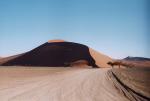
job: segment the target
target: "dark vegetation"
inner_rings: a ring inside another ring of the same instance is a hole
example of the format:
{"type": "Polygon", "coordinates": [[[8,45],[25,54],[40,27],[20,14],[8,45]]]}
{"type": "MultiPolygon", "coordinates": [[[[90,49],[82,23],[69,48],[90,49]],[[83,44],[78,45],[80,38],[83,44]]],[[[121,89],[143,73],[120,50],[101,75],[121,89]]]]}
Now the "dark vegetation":
{"type": "Polygon", "coordinates": [[[133,64],[125,63],[121,61],[115,61],[113,62],[108,62],[107,64],[111,66],[113,69],[114,66],[118,66],[120,68],[122,66],[124,66],[130,68],[135,66],[133,64]]]}

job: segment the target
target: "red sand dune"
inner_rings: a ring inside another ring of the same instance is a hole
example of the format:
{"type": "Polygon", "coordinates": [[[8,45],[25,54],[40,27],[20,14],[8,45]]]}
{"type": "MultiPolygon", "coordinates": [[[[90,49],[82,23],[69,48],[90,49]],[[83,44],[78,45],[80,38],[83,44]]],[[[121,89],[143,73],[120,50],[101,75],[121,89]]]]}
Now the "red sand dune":
{"type": "Polygon", "coordinates": [[[59,40],[50,40],[42,45],[30,51],[23,54],[23,55],[12,58],[2,59],[7,61],[0,62],[2,65],[9,66],[15,65],[22,66],[40,66],[57,67],[61,67],[75,66],[75,65],[78,66],[84,66],[86,65],[94,67],[109,67],[106,63],[113,60],[111,58],[96,51],[92,49],[87,46],[80,44],[72,42],[68,42],[63,40],[57,39],[59,40]],[[83,60],[82,63],[80,60],[83,60]],[[80,61],[80,63],[78,62],[80,61]]]}

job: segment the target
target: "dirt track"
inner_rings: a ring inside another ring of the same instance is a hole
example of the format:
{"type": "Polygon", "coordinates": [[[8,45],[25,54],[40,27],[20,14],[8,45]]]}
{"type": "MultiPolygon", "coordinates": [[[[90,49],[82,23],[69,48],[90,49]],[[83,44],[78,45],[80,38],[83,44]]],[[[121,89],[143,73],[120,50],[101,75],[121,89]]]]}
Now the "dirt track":
{"type": "Polygon", "coordinates": [[[72,68],[33,68],[35,67],[29,68],[17,68],[19,67],[11,68],[9,67],[5,68],[1,67],[3,68],[0,68],[0,101],[129,101],[124,96],[119,93],[109,80],[107,75],[106,75],[108,70],[110,70],[106,68],[102,69],[92,69],[72,68]]]}

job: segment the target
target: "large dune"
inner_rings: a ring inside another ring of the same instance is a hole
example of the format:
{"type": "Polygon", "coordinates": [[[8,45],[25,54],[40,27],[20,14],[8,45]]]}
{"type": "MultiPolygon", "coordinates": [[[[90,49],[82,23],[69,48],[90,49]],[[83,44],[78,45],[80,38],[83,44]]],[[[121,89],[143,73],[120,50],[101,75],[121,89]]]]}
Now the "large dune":
{"type": "Polygon", "coordinates": [[[91,56],[90,54],[87,46],[81,44],[70,42],[50,42],[52,43],[47,42],[46,43],[18,57],[8,61],[2,64],[3,65],[14,65],[31,66],[47,66],[52,67],[52,66],[56,67],[67,66],[71,66],[69,65],[73,62],[80,60],[84,60],[88,61],[88,65],[90,66],[97,67],[94,60],[91,56]]]}
{"type": "MultiPolygon", "coordinates": [[[[0,61],[0,64],[6,66],[18,65],[19,66],[43,66],[56,67],[60,67],[64,66],[66,67],[70,66],[77,61],[78,61],[82,60],[87,61],[86,65],[90,66],[95,67],[109,67],[106,63],[113,60],[109,57],[97,52],[97,51],[94,50],[85,45],[77,43],[64,41],[65,40],[51,40],[34,49],[19,56],[13,56],[9,58],[6,58],[0,61]]],[[[84,64],[82,65],[81,65],[81,61],[80,63],[80,66],[85,66],[85,62],[82,62],[84,64]]],[[[75,63],[78,65],[79,66],[79,64],[75,63]]]]}

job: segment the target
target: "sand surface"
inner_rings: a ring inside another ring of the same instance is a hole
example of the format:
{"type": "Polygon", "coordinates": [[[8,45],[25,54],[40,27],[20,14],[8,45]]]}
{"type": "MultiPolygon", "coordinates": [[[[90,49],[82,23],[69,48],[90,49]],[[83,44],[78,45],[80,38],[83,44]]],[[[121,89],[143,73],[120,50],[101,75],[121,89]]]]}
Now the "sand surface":
{"type": "MultiPolygon", "coordinates": [[[[128,68],[114,69],[110,71],[115,74],[115,75],[119,80],[122,84],[117,83],[119,82],[115,82],[115,84],[119,89],[122,88],[124,88],[120,90],[124,92],[124,93],[130,100],[135,101],[150,101],[150,78],[149,80],[150,76],[150,68],[146,68],[142,67],[144,68],[128,68]],[[117,85],[119,84],[119,86],[117,85]]],[[[113,77],[112,75],[111,77],[113,77]]]]}
{"type": "Polygon", "coordinates": [[[109,57],[101,53],[96,51],[96,50],[91,49],[93,48],[89,48],[89,51],[91,55],[95,61],[97,66],[102,67],[100,68],[105,68],[110,67],[107,63],[111,61],[112,61],[114,60],[109,57]]]}
{"type": "Polygon", "coordinates": [[[124,96],[120,94],[116,88],[115,88],[109,80],[107,75],[106,75],[109,68],[98,69],[82,68],[43,68],[27,67],[29,68],[21,67],[23,68],[15,67],[0,67],[0,101],[129,101],[124,96]]]}
{"type": "Polygon", "coordinates": [[[48,43],[59,42],[67,42],[64,40],[59,39],[55,39],[53,40],[49,40],[48,43]]]}

